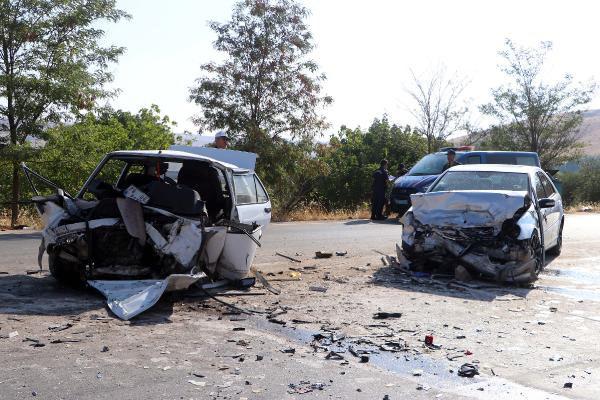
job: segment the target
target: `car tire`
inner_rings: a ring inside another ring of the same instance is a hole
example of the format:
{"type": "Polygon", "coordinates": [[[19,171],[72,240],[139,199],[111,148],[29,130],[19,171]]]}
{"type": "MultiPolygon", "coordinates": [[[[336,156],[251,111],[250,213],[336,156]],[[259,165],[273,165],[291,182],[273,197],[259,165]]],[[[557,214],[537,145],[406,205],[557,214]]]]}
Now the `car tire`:
{"type": "Polygon", "coordinates": [[[48,261],[50,274],[59,282],[72,287],[81,287],[84,285],[85,279],[81,266],[71,263],[65,262],[62,260],[54,253],[48,253],[48,261]]]}
{"type": "Polygon", "coordinates": [[[562,248],[562,234],[563,230],[564,220],[563,220],[560,227],[556,245],[547,251],[548,254],[552,256],[558,256],[561,254],[562,248]]]}
{"type": "Polygon", "coordinates": [[[545,254],[543,246],[540,241],[538,232],[535,230],[530,241],[532,255],[536,258],[537,264],[535,270],[536,277],[545,267],[545,254]]]}

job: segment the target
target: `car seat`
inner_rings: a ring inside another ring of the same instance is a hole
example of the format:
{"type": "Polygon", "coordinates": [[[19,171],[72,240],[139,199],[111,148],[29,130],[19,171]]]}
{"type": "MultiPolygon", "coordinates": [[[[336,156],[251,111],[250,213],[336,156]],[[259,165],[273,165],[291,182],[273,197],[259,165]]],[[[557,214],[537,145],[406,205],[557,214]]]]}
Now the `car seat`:
{"type": "Polygon", "coordinates": [[[213,222],[219,214],[224,209],[225,201],[221,188],[221,183],[218,176],[218,171],[207,162],[195,161],[184,161],[184,162],[178,174],[177,184],[187,186],[198,192],[202,200],[205,202],[208,215],[213,222]]]}

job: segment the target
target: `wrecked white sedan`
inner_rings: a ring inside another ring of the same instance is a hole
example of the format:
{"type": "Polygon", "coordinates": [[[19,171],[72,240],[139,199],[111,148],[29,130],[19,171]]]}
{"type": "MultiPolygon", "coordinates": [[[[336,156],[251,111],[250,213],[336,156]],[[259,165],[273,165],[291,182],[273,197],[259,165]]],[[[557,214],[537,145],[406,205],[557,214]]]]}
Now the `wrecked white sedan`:
{"type": "Polygon", "coordinates": [[[454,273],[457,268],[464,268],[472,276],[487,278],[506,283],[525,284],[534,281],[545,264],[545,251],[558,255],[561,251],[564,217],[561,196],[544,171],[534,166],[490,165],[463,165],[450,168],[434,182],[426,193],[411,195],[412,207],[403,217],[402,247],[397,246],[398,257],[401,265],[414,271],[448,273],[454,273]]]}
{"type": "MultiPolygon", "coordinates": [[[[112,310],[126,320],[154,304],[165,290],[183,289],[201,278],[211,279],[240,280],[249,272],[264,227],[271,221],[271,203],[263,185],[253,171],[203,155],[196,147],[188,151],[116,151],[106,155],[89,177],[77,195],[72,196],[23,165],[26,176],[36,192],[34,182],[37,178],[55,187],[57,194],[50,196],[36,196],[33,200],[45,223],[39,257],[40,267],[43,251],[48,252],[49,271],[58,280],[70,283],[86,282],[106,295],[112,310]],[[111,301],[120,303],[112,307],[111,301]]],[[[236,151],[206,149],[210,154],[223,155],[225,159],[235,159],[236,151]]]]}

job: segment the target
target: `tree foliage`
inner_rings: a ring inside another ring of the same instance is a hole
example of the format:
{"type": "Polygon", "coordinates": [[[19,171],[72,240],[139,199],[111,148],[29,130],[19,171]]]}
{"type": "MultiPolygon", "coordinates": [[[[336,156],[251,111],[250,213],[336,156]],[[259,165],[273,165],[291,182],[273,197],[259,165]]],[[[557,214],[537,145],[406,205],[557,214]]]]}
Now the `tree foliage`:
{"type": "Polygon", "coordinates": [[[600,202],[600,157],[596,156],[591,156],[581,160],[578,171],[574,172],[561,172],[560,177],[563,187],[563,199],[568,204],[587,204],[600,202]]]}
{"type": "Polygon", "coordinates": [[[312,137],[326,127],[326,122],[319,112],[322,107],[331,102],[331,98],[321,95],[321,83],[325,78],[324,74],[319,74],[317,64],[308,57],[313,48],[312,36],[305,22],[309,12],[306,8],[292,0],[245,0],[236,4],[230,21],[225,23],[211,22],[210,26],[218,36],[213,47],[226,55],[222,63],[211,62],[200,67],[204,73],[190,93],[190,99],[202,107],[202,113],[195,121],[205,129],[216,129],[227,128],[231,135],[241,139],[248,134],[266,134],[273,138],[280,138],[283,133],[292,139],[312,137]]]}
{"type": "Polygon", "coordinates": [[[543,42],[536,48],[520,47],[507,39],[505,49],[499,52],[503,60],[501,68],[509,80],[506,84],[492,90],[493,101],[480,107],[483,113],[496,119],[497,123],[491,131],[485,132],[486,140],[497,145],[497,149],[532,151],[539,154],[543,167],[547,168],[575,158],[579,155],[579,129],[582,119],[580,108],[589,102],[596,86],[593,82],[585,84],[576,84],[571,75],[565,74],[562,78],[552,82],[545,81],[542,74],[547,55],[552,48],[552,42],[543,42]]]}
{"type": "MultiPolygon", "coordinates": [[[[7,120],[10,142],[14,149],[24,144],[28,136],[43,136],[46,127],[64,120],[67,115],[92,108],[96,100],[112,94],[104,89],[104,85],[113,78],[106,68],[123,53],[123,48],[100,45],[104,32],[97,27],[99,21],[110,21],[115,22],[129,15],[115,7],[116,0],[1,0],[0,8],[0,115],[7,120]]],[[[19,197],[19,182],[18,165],[15,160],[13,167],[12,201],[17,201],[19,197]]],[[[13,224],[17,221],[18,207],[13,206],[13,224]]]]}
{"type": "Polygon", "coordinates": [[[313,199],[328,210],[341,209],[355,209],[370,199],[373,172],[377,169],[382,158],[387,158],[389,162],[389,170],[391,175],[395,175],[400,163],[404,163],[407,167],[412,165],[427,153],[427,140],[415,130],[408,126],[402,127],[390,123],[386,115],[382,119],[375,119],[368,130],[364,131],[359,128],[353,129],[342,127],[337,135],[331,137],[329,146],[321,148],[319,155],[328,166],[329,173],[321,178],[314,194],[313,199]]]}
{"type": "MultiPolygon", "coordinates": [[[[30,168],[50,179],[72,194],[76,193],[101,159],[106,153],[117,150],[152,149],[165,149],[178,140],[172,131],[174,123],[166,116],[161,116],[160,111],[156,105],[133,114],[125,111],[102,110],[98,115],[90,114],[80,117],[78,121],[72,124],[57,126],[48,130],[46,145],[38,151],[36,159],[31,160],[27,163],[30,168]]],[[[0,167],[0,194],[8,193],[3,188],[9,184],[9,175],[5,173],[6,169],[0,167]]],[[[22,182],[24,194],[31,195],[28,185],[22,182]]],[[[0,197],[0,201],[7,200],[0,197]]]]}

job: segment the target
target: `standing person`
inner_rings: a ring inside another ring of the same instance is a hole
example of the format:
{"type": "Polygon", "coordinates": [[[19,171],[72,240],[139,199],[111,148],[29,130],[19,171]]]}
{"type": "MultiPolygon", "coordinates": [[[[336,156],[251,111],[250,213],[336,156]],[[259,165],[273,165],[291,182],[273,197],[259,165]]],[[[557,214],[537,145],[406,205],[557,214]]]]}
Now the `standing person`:
{"type": "Polygon", "coordinates": [[[371,220],[384,220],[388,217],[383,216],[383,209],[385,204],[386,190],[389,179],[389,175],[387,169],[388,161],[384,159],[380,161],[380,168],[373,173],[372,196],[372,205],[371,220]]]}
{"type": "Polygon", "coordinates": [[[400,163],[397,172],[396,179],[404,175],[408,172],[404,163],[400,163]]]}
{"type": "Polygon", "coordinates": [[[230,139],[226,132],[222,130],[220,130],[215,134],[215,138],[214,147],[220,149],[227,149],[229,144],[230,139]]]}
{"type": "Polygon", "coordinates": [[[447,152],[447,162],[444,166],[442,172],[447,170],[447,169],[457,165],[461,165],[461,163],[457,162],[455,159],[456,153],[454,149],[449,149],[447,152]]]}

